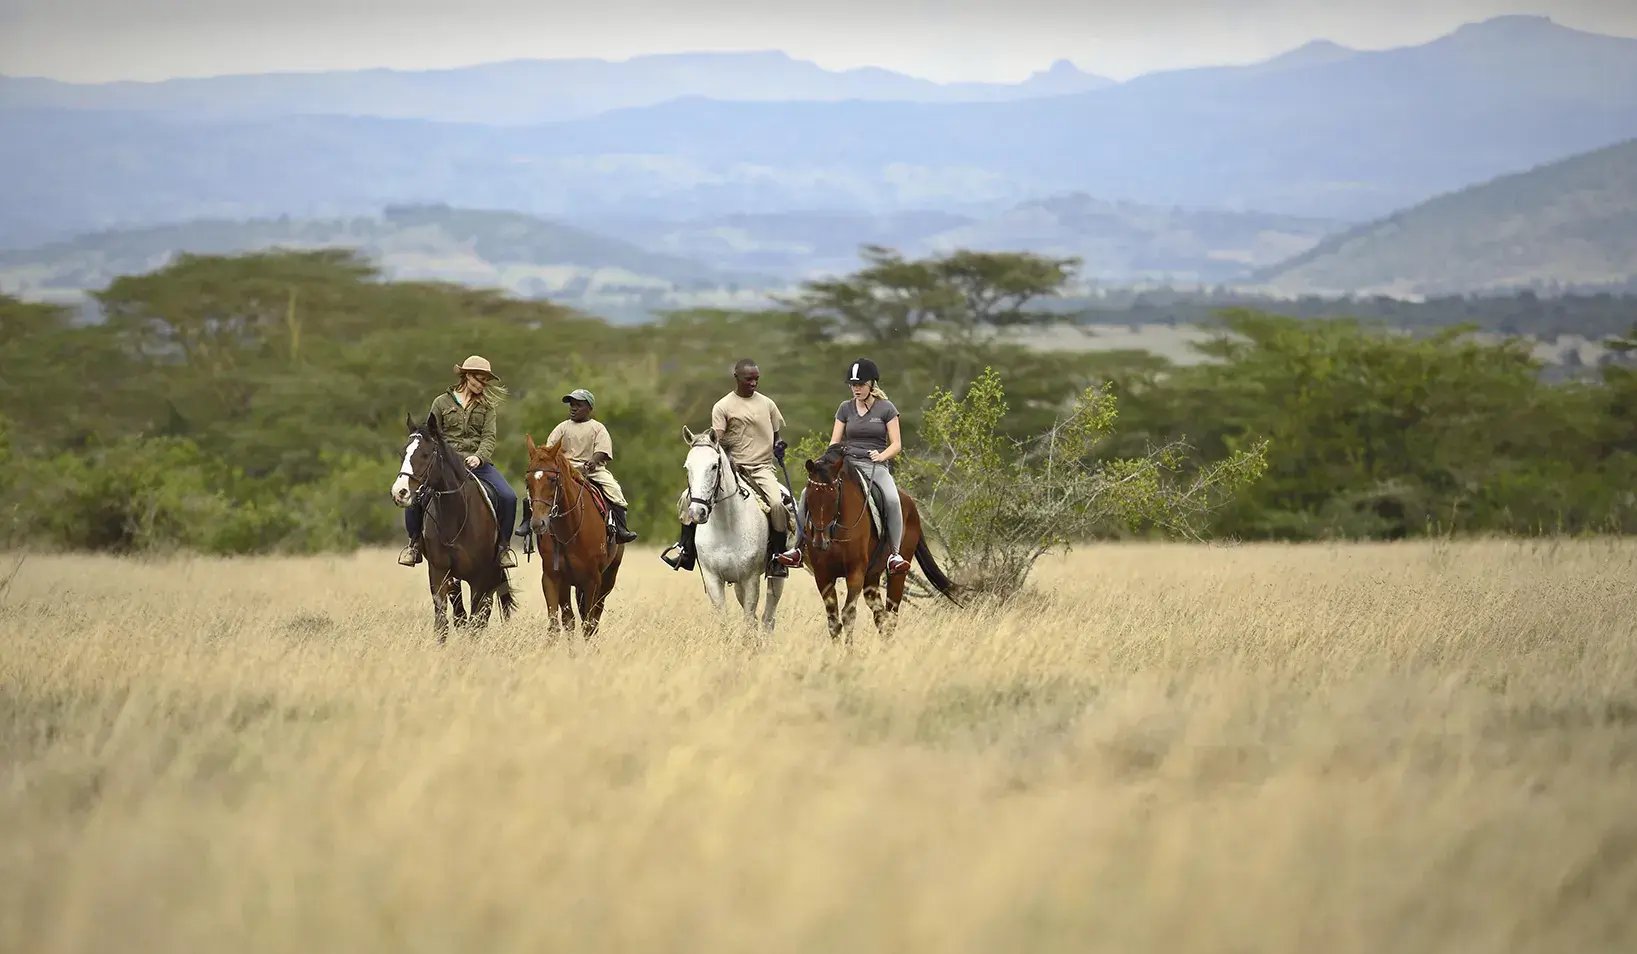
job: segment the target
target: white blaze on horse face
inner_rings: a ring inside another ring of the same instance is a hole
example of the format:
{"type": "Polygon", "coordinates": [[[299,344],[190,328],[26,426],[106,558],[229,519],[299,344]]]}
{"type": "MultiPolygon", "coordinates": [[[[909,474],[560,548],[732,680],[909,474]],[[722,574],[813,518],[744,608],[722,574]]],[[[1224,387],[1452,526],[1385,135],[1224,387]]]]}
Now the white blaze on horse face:
{"type": "Polygon", "coordinates": [[[419,436],[413,436],[408,443],[400,468],[400,472],[391,487],[391,494],[394,501],[400,506],[406,506],[410,498],[409,477],[407,476],[412,470],[411,461],[418,447],[420,440],[419,436]]]}
{"type": "MultiPolygon", "coordinates": [[[[689,453],[684,464],[688,474],[689,497],[699,500],[711,500],[715,492],[716,482],[713,469],[720,461],[720,453],[709,446],[694,446],[689,453]]],[[[709,510],[706,505],[691,501],[687,509],[688,521],[697,524],[706,523],[709,517],[709,510]]]]}

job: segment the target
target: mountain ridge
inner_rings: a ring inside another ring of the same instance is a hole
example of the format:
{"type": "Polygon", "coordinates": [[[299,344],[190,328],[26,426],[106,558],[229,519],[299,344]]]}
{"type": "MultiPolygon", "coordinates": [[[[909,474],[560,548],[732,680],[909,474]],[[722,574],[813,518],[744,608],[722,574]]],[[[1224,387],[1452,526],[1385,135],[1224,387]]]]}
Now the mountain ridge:
{"type": "Polygon", "coordinates": [[[1626,285],[1637,279],[1637,137],[1624,142],[1469,186],[1328,237],[1307,251],[1246,278],[1246,286],[1281,294],[1382,294],[1419,296],[1474,292],[1498,292],[1557,286],[1597,288],[1626,285]]]}

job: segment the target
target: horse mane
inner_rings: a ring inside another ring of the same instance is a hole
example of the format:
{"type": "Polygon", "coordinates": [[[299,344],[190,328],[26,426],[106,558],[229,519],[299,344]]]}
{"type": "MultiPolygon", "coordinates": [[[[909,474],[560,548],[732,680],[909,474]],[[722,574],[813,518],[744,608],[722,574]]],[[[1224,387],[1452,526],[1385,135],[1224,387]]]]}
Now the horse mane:
{"type": "Polygon", "coordinates": [[[814,461],[815,467],[828,479],[833,480],[840,472],[840,467],[845,461],[845,453],[842,444],[832,444],[814,461]]]}
{"type": "Polygon", "coordinates": [[[436,434],[424,424],[415,427],[412,433],[431,442],[433,451],[439,458],[442,463],[448,465],[457,475],[463,470],[469,470],[465,464],[464,458],[450,446],[440,430],[436,434]]]}
{"type": "Polygon", "coordinates": [[[592,486],[591,481],[575,467],[560,442],[555,444],[536,444],[530,456],[530,469],[534,469],[536,463],[549,461],[557,464],[559,472],[587,488],[592,486]]]}

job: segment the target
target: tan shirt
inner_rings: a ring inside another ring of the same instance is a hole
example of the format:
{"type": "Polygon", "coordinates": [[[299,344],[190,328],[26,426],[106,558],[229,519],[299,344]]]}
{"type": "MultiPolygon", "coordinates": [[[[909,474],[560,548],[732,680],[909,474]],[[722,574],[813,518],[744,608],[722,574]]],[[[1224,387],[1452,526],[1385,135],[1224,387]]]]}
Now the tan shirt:
{"type": "Polygon", "coordinates": [[[774,463],[773,447],[775,434],[783,429],[785,422],[775,402],[759,392],[746,400],[734,392],[717,401],[712,411],[712,428],[720,434],[723,446],[736,464],[747,466],[770,465],[774,463]]]}
{"type": "Polygon", "coordinates": [[[576,463],[588,463],[599,450],[613,459],[613,447],[610,434],[601,422],[593,419],[582,423],[563,421],[554,428],[547,440],[548,445],[561,442],[564,453],[576,463]]]}

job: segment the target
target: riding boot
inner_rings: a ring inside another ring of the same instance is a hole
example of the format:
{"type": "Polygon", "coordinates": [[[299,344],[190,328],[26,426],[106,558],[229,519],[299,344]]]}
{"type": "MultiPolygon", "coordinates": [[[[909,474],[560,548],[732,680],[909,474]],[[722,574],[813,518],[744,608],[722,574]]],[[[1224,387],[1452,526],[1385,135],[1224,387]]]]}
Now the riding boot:
{"type": "Polygon", "coordinates": [[[626,522],[627,512],[627,507],[611,506],[610,509],[613,517],[615,540],[621,544],[629,543],[637,539],[638,535],[629,530],[626,522]]]}
{"type": "Polygon", "coordinates": [[[777,558],[786,548],[788,537],[788,532],[770,531],[769,542],[769,558],[766,574],[768,578],[781,578],[788,577],[789,572],[788,567],[777,558]]]}
{"type": "Polygon", "coordinates": [[[692,571],[695,567],[695,538],[698,527],[694,524],[683,524],[677,543],[660,554],[662,560],[676,570],[692,571]],[[678,551],[675,556],[671,555],[673,550],[678,551]]]}
{"type": "Polygon", "coordinates": [[[532,518],[531,507],[525,507],[521,509],[519,524],[513,535],[524,538],[531,538],[533,535],[531,526],[532,518]]]}

